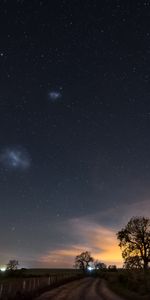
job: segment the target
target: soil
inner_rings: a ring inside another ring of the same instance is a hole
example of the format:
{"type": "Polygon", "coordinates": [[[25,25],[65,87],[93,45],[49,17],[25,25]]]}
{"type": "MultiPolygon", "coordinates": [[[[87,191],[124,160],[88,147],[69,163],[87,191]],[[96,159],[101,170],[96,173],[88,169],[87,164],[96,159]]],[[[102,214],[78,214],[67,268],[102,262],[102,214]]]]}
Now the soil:
{"type": "Polygon", "coordinates": [[[109,290],[105,281],[98,278],[92,278],[88,277],[83,279],[77,280],[63,285],[59,287],[47,292],[43,294],[39,297],[34,300],[87,300],[126,300],[116,295],[111,291],[109,290]]]}

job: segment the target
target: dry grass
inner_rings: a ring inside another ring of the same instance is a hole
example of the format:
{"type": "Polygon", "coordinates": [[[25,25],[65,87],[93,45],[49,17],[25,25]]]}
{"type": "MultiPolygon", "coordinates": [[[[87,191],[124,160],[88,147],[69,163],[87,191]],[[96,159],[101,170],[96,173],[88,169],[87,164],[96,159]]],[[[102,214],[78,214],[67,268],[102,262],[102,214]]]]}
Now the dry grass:
{"type": "Polygon", "coordinates": [[[147,274],[143,274],[145,273],[141,271],[132,271],[128,272],[124,270],[122,271],[107,273],[105,273],[105,277],[107,280],[110,288],[115,292],[120,295],[125,297],[126,299],[133,300],[149,300],[150,298],[150,271],[147,272],[147,274]]]}

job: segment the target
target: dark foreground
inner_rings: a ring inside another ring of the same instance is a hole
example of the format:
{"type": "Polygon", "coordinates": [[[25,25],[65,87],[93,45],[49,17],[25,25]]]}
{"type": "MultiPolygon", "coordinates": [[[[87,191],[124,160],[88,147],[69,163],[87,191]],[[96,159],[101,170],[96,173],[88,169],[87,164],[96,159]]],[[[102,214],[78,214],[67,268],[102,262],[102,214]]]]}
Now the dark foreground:
{"type": "Polygon", "coordinates": [[[123,299],[116,295],[108,289],[107,285],[106,285],[105,281],[102,280],[98,278],[86,278],[78,280],[77,280],[63,285],[50,291],[43,294],[39,297],[34,300],[52,300],[50,299],[57,300],[123,300],[123,299]]]}

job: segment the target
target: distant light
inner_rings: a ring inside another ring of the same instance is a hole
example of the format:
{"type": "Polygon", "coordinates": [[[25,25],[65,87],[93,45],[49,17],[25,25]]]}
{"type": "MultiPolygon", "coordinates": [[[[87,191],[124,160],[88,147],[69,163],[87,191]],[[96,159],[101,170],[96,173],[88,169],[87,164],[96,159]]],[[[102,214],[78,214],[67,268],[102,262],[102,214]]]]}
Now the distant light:
{"type": "Polygon", "coordinates": [[[89,271],[92,271],[94,268],[90,266],[88,268],[89,271]]]}
{"type": "Polygon", "coordinates": [[[0,270],[1,272],[5,272],[6,271],[6,267],[1,267],[0,270]]]}

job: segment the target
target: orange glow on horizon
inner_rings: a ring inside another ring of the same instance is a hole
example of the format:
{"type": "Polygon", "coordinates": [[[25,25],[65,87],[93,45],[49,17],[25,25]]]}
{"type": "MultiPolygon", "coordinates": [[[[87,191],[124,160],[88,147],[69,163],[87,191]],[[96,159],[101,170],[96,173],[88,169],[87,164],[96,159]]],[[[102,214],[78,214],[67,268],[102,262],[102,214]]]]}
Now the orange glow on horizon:
{"type": "Polygon", "coordinates": [[[70,220],[70,231],[71,229],[74,235],[78,232],[81,243],[80,244],[63,247],[62,248],[49,251],[44,255],[40,259],[41,262],[45,264],[51,265],[54,267],[61,267],[59,266],[68,267],[73,267],[74,263],[75,256],[86,250],[90,252],[94,259],[101,261],[107,264],[107,265],[112,264],[116,264],[118,267],[122,265],[122,258],[121,253],[116,236],[116,232],[114,230],[99,225],[91,222],[80,220],[70,220]]]}

